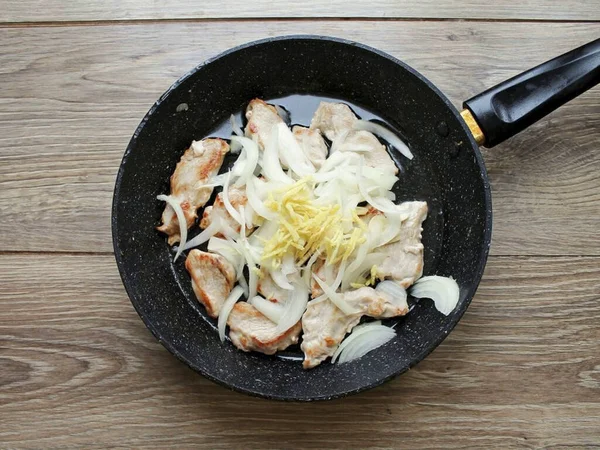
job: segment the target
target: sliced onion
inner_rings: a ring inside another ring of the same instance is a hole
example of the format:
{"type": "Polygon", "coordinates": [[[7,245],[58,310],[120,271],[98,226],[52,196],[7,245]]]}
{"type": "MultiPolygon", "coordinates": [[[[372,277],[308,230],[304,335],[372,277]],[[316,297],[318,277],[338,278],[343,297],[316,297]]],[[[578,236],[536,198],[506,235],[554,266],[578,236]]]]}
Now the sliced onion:
{"type": "Polygon", "coordinates": [[[340,345],[334,354],[332,360],[334,364],[339,356],[339,364],[345,363],[359,358],[390,341],[394,338],[396,334],[394,329],[381,325],[380,321],[360,325],[354,328],[352,332],[340,345]]]}
{"type": "Polygon", "coordinates": [[[280,305],[279,303],[268,300],[260,296],[255,296],[248,302],[253,306],[261,313],[277,325],[281,320],[281,318],[284,312],[284,306],[280,305]]]}
{"type": "Polygon", "coordinates": [[[243,291],[243,295],[247,298],[251,298],[249,296],[249,289],[248,284],[244,276],[243,271],[244,266],[243,262],[243,258],[242,261],[241,267],[237,271],[237,278],[236,280],[239,284],[243,291]]]}
{"type": "Polygon", "coordinates": [[[165,201],[175,212],[178,220],[180,232],[180,243],[173,261],[176,261],[180,255],[182,253],[187,240],[187,224],[184,213],[179,202],[172,197],[167,195],[162,194],[157,196],[157,200],[165,201]]]}
{"type": "Polygon", "coordinates": [[[284,311],[276,328],[276,333],[281,333],[286,331],[297,323],[302,317],[307,306],[309,294],[308,287],[298,278],[292,281],[293,286],[293,290],[284,307],[284,311]]]}
{"type": "Polygon", "coordinates": [[[458,302],[460,293],[459,287],[455,280],[451,277],[433,276],[426,276],[417,280],[410,290],[410,294],[416,298],[429,298],[433,300],[437,310],[447,316],[454,310],[458,302]]]}
{"type": "Polygon", "coordinates": [[[239,142],[243,147],[245,161],[238,180],[236,181],[235,186],[241,186],[248,183],[249,179],[254,176],[254,172],[258,163],[259,151],[258,145],[255,142],[248,138],[240,136],[232,136],[232,142],[239,142]]]}
{"type": "Polygon", "coordinates": [[[216,253],[222,256],[228,260],[237,269],[241,262],[243,263],[241,254],[237,250],[235,245],[225,239],[219,238],[214,236],[209,239],[207,248],[209,252],[216,253]]]}
{"type": "Polygon", "coordinates": [[[279,144],[278,146],[279,138],[279,129],[277,125],[272,127],[270,139],[265,148],[263,155],[263,170],[262,172],[267,179],[285,184],[290,184],[294,181],[287,175],[286,175],[281,166],[279,159],[279,144]]]}
{"type": "Polygon", "coordinates": [[[360,159],[359,155],[352,153],[346,153],[339,152],[335,153],[331,153],[319,170],[318,173],[325,173],[330,171],[341,165],[345,166],[351,164],[356,164],[360,159]]]}
{"type": "Polygon", "coordinates": [[[183,250],[187,250],[198,246],[206,242],[220,231],[222,227],[223,223],[220,218],[216,218],[209,224],[210,225],[206,228],[199,234],[189,241],[183,246],[183,250]]]}
{"type": "Polygon", "coordinates": [[[285,275],[289,275],[298,272],[298,268],[296,266],[294,256],[291,252],[287,252],[282,259],[282,271],[285,275]]]}
{"type": "Polygon", "coordinates": [[[350,286],[350,284],[354,282],[366,272],[371,270],[372,267],[381,264],[385,260],[386,256],[384,253],[369,253],[364,259],[360,265],[352,271],[346,270],[342,281],[342,285],[341,290],[346,291],[350,286]]]}
{"type": "Polygon", "coordinates": [[[257,193],[255,185],[257,178],[254,177],[250,179],[246,185],[246,193],[248,200],[248,202],[259,216],[263,217],[268,220],[274,220],[277,216],[277,214],[266,207],[263,201],[257,193]]]}
{"type": "Polygon", "coordinates": [[[392,214],[397,213],[396,205],[388,199],[384,197],[380,197],[376,199],[371,197],[367,189],[363,180],[362,172],[364,159],[363,160],[361,156],[361,165],[357,175],[358,177],[358,185],[360,192],[363,197],[370,205],[379,210],[385,213],[390,213],[392,214]]]}
{"type": "Polygon", "coordinates": [[[337,153],[340,149],[347,136],[349,132],[349,130],[345,130],[347,131],[344,131],[335,138],[332,142],[332,144],[330,150],[330,155],[337,153]]]}
{"type": "Polygon", "coordinates": [[[231,177],[231,172],[228,172],[226,178],[224,182],[222,194],[223,202],[226,209],[229,214],[235,221],[241,225],[243,225],[244,221],[242,217],[240,216],[239,212],[235,210],[231,203],[229,199],[229,188],[231,177]]]}
{"type": "Polygon", "coordinates": [[[303,270],[302,277],[304,282],[306,286],[310,289],[311,284],[310,280],[311,280],[312,267],[316,260],[320,255],[320,251],[316,251],[309,259],[304,269],[303,270]]]}
{"type": "Polygon", "coordinates": [[[244,134],[240,126],[237,122],[236,117],[232,114],[230,117],[230,122],[232,129],[232,131],[235,135],[240,136],[244,136],[244,134]]]}
{"type": "Polygon", "coordinates": [[[225,332],[228,318],[234,306],[242,295],[243,291],[242,287],[236,286],[231,292],[228,297],[225,301],[222,307],[218,317],[218,328],[219,336],[222,343],[225,339],[225,332]]]}
{"type": "Polygon", "coordinates": [[[291,131],[284,123],[277,124],[278,130],[279,157],[282,163],[297,175],[303,177],[315,173],[315,168],[307,157],[291,131]]]}
{"type": "Polygon", "coordinates": [[[293,285],[289,282],[285,274],[283,274],[281,270],[274,270],[269,272],[271,277],[275,283],[276,285],[285,290],[292,290],[294,289],[293,285]]]}
{"type": "Polygon", "coordinates": [[[386,140],[391,146],[396,148],[402,154],[409,159],[413,159],[413,155],[407,145],[398,137],[388,129],[380,125],[373,122],[363,120],[359,120],[354,123],[353,129],[358,130],[363,130],[368,131],[386,140]]]}
{"type": "Polygon", "coordinates": [[[329,286],[313,273],[312,276],[317,283],[330,300],[345,314],[348,315],[356,314],[360,312],[360,310],[351,306],[350,304],[343,299],[342,295],[337,293],[329,286]]]}
{"type": "Polygon", "coordinates": [[[407,295],[406,290],[395,281],[391,280],[384,280],[377,284],[375,288],[376,291],[386,295],[389,297],[393,304],[397,306],[404,306],[408,309],[407,299],[407,295]]]}

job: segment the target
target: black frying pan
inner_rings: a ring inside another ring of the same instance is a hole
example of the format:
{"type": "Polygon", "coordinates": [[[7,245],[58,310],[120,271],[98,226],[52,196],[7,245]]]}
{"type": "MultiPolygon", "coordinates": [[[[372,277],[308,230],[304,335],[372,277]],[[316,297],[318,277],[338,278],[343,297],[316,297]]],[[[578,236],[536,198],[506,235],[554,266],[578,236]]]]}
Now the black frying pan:
{"type": "Polygon", "coordinates": [[[154,335],[172,353],[202,375],[235,390],[269,398],[289,400],[311,400],[335,398],[368,389],[402,373],[423,359],[447,336],[465,312],[480,282],[490,246],[492,216],[490,188],[478,144],[490,147],[500,143],[600,81],[600,40],[594,41],[505,82],[465,102],[465,109],[461,114],[432,83],[406,64],[377,50],[355,43],[327,37],[294,36],[263,40],[240,46],[204,63],[175,83],[154,105],[138,127],[126,151],[117,178],[114,196],[112,222],[115,256],[126,289],[137,312],[154,335]],[[396,339],[356,361],[341,365],[324,364],[310,371],[302,370],[299,352],[289,351],[281,357],[239,352],[228,342],[220,343],[214,323],[195,299],[182,257],[176,264],[163,236],[155,231],[163,206],[155,195],[169,192],[169,178],[182,153],[192,140],[211,135],[232,112],[241,110],[252,98],[276,99],[293,94],[308,94],[340,99],[359,107],[366,116],[372,112],[406,139],[416,157],[411,161],[392,155],[403,166],[396,192],[399,200],[427,200],[431,210],[424,225],[425,273],[453,276],[460,286],[460,301],[454,312],[447,317],[438,313],[429,301],[418,302],[407,317],[398,319],[396,339]]]}

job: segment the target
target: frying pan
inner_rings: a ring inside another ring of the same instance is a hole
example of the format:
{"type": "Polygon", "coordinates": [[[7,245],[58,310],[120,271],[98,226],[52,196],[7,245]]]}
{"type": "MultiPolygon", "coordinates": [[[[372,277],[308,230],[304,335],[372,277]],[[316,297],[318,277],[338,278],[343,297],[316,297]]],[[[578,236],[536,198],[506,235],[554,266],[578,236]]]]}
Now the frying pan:
{"type": "Polygon", "coordinates": [[[404,372],[426,357],[452,330],[466,310],[482,277],[491,238],[492,215],[490,187],[479,145],[492,147],[512,136],[600,81],[600,40],[596,40],[511,79],[466,101],[460,113],[432,83],[406,64],[378,50],[353,42],[322,36],[288,36],[257,41],[234,48],[198,66],[175,83],[151,108],[133,135],[117,175],[112,212],[113,243],[117,264],[131,302],[149,329],[166,348],[194,370],[220,384],[245,393],[275,399],[304,401],[336,398],[368,389],[404,372]],[[411,161],[391,155],[402,167],[396,193],[399,200],[426,200],[431,208],[424,224],[425,265],[423,273],[455,277],[461,289],[457,308],[447,317],[437,312],[429,301],[419,301],[406,317],[388,322],[397,324],[397,338],[354,362],[334,366],[326,362],[312,370],[302,370],[299,352],[290,351],[278,357],[238,351],[228,342],[220,343],[214,321],[208,317],[195,298],[182,259],[173,264],[173,254],[162,235],[155,231],[163,206],[155,196],[169,191],[169,178],[180,157],[191,141],[208,135],[234,111],[240,111],[252,98],[275,99],[292,94],[309,94],[345,100],[374,113],[406,141],[416,157],[411,161]]]}

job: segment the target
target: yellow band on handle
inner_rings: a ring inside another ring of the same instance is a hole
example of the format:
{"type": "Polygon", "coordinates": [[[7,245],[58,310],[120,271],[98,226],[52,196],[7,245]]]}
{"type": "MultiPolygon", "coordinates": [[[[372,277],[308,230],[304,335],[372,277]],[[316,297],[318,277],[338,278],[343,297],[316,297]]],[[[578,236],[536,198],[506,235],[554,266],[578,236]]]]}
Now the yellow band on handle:
{"type": "Polygon", "coordinates": [[[483,145],[485,141],[485,137],[483,133],[476,120],[468,109],[463,109],[460,113],[463,119],[470,130],[475,140],[478,145],[483,145]]]}

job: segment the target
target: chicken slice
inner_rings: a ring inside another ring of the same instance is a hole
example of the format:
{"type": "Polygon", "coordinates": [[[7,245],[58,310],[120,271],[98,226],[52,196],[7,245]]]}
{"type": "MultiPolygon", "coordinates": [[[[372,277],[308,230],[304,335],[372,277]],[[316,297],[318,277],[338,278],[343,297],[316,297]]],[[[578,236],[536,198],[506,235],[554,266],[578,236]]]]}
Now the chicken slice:
{"type": "Polygon", "coordinates": [[[386,318],[404,315],[408,313],[408,305],[404,299],[400,301],[393,299],[388,296],[369,287],[363,287],[359,289],[341,294],[343,299],[359,312],[347,316],[329,299],[318,303],[309,302],[307,309],[302,318],[303,338],[301,348],[305,355],[303,365],[305,369],[315,367],[327,358],[333,355],[346,334],[352,330],[359,322],[361,317],[365,315],[376,318],[386,318]]]}
{"type": "Polygon", "coordinates": [[[274,303],[278,303],[284,306],[290,298],[292,291],[281,288],[276,284],[268,273],[266,269],[261,268],[261,271],[257,287],[257,291],[266,299],[274,303]]]}
{"type": "Polygon", "coordinates": [[[316,130],[314,130],[300,126],[293,126],[292,131],[296,140],[300,145],[306,156],[316,169],[319,169],[326,160],[328,151],[327,146],[320,133],[316,130]]]}
{"type": "Polygon", "coordinates": [[[278,351],[283,350],[289,346],[298,342],[299,336],[302,329],[301,320],[289,329],[283,332],[276,332],[277,325],[266,317],[250,304],[246,302],[237,302],[229,315],[227,322],[230,328],[230,332],[229,336],[233,344],[242,351],[257,351],[269,355],[276,353],[278,351]]]}
{"type": "Polygon", "coordinates": [[[270,139],[273,126],[280,123],[284,123],[283,119],[278,114],[276,108],[260,99],[255,99],[249,102],[246,112],[247,124],[245,130],[245,135],[257,142],[260,150],[264,150],[270,139]]]}
{"type": "MultiPolygon", "coordinates": [[[[232,229],[237,233],[239,233],[241,229],[241,225],[231,216],[225,207],[223,199],[223,194],[219,192],[212,206],[207,206],[204,210],[202,218],[200,222],[200,228],[205,229],[217,218],[222,219],[226,225],[232,229]]],[[[245,206],[248,201],[245,190],[245,188],[239,188],[231,186],[228,193],[229,200],[236,212],[240,206],[245,206]]],[[[250,231],[253,227],[247,227],[247,231],[250,231]]],[[[220,231],[217,236],[224,236],[220,231]]]]}
{"type": "Polygon", "coordinates": [[[227,259],[220,255],[209,253],[195,249],[190,251],[186,260],[185,266],[191,277],[193,290],[199,302],[203,304],[210,316],[216,318],[219,314],[223,305],[234,285],[236,278],[235,268],[227,259]]]}
{"type": "Polygon", "coordinates": [[[310,129],[318,129],[329,139],[334,143],[334,147],[340,151],[360,151],[364,156],[366,165],[370,167],[379,168],[385,171],[390,171],[395,174],[399,171],[388,153],[385,146],[380,142],[376,136],[367,131],[362,131],[353,130],[354,125],[358,119],[347,105],[340,103],[321,102],[311,122],[310,129]]]}
{"type": "MultiPolygon", "coordinates": [[[[197,217],[197,210],[208,201],[213,191],[213,187],[204,186],[218,172],[223,162],[224,157],[229,150],[229,145],[221,139],[211,138],[200,141],[193,141],[190,147],[186,150],[178,163],[170,180],[171,190],[170,196],[179,202],[184,213],[188,229],[192,225],[197,217]]],[[[162,224],[156,229],[168,235],[168,244],[172,245],[180,241],[180,230],[175,211],[167,204],[162,215],[162,224]]]]}
{"type": "Polygon", "coordinates": [[[388,153],[385,146],[379,141],[375,135],[367,131],[359,131],[353,130],[348,132],[345,136],[339,138],[343,140],[338,147],[339,151],[353,151],[353,149],[359,150],[364,157],[365,164],[370,167],[377,168],[385,172],[390,172],[397,175],[398,169],[388,153]]]}
{"type": "Polygon", "coordinates": [[[358,119],[349,107],[345,104],[341,103],[321,102],[318,107],[311,121],[310,129],[317,129],[327,137],[332,142],[341,135],[351,130],[358,119]]]}
{"type": "Polygon", "coordinates": [[[400,285],[406,289],[421,277],[423,269],[423,251],[424,247],[421,242],[422,224],[426,218],[428,209],[426,202],[416,201],[411,202],[404,202],[398,206],[398,211],[407,214],[407,219],[402,222],[398,241],[379,247],[378,251],[385,253],[387,256],[382,264],[377,267],[377,272],[378,278],[390,278],[398,281],[400,285]]]}

